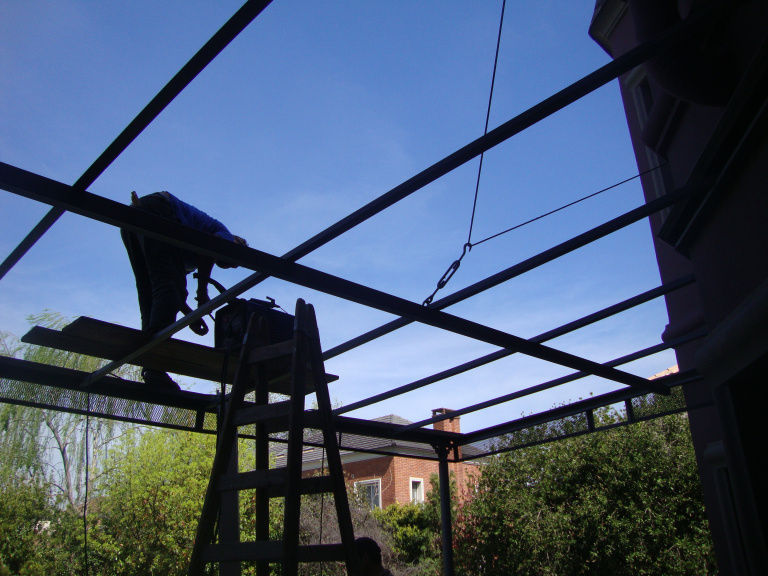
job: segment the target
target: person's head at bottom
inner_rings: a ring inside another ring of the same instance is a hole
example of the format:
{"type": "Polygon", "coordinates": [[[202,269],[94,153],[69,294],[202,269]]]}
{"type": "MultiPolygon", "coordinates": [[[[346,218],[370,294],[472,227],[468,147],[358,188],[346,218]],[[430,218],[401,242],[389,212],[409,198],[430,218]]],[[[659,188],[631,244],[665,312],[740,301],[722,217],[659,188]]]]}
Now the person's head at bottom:
{"type": "Polygon", "coordinates": [[[355,541],[359,563],[360,573],[361,576],[380,576],[386,573],[382,565],[382,560],[380,547],[373,539],[366,537],[358,537],[355,541]]]}

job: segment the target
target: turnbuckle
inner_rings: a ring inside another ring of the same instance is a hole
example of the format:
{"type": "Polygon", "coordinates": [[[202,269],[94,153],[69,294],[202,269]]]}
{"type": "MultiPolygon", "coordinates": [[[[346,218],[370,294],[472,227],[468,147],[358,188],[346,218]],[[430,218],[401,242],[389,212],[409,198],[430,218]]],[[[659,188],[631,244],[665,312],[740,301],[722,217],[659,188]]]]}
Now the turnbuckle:
{"type": "Polygon", "coordinates": [[[467,253],[472,249],[472,244],[468,242],[464,244],[462,253],[460,257],[453,261],[437,283],[437,287],[430,296],[425,299],[422,305],[429,306],[432,302],[437,292],[443,288],[448,283],[460,266],[462,260],[467,253]]]}

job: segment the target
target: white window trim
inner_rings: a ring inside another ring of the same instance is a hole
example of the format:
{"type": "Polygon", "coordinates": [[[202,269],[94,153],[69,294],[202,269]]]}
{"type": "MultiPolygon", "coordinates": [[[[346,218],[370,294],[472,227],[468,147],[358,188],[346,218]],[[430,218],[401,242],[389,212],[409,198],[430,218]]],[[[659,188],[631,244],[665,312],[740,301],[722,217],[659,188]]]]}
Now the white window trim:
{"type": "Polygon", "coordinates": [[[378,499],[377,506],[380,510],[382,507],[382,499],[381,478],[372,478],[374,479],[363,480],[354,482],[354,488],[357,493],[359,487],[366,485],[376,484],[378,487],[378,499]]]}
{"type": "Polygon", "coordinates": [[[409,487],[410,501],[412,502],[421,503],[425,502],[426,497],[425,490],[425,484],[423,478],[410,477],[409,482],[409,487]],[[420,484],[421,499],[414,501],[413,496],[413,482],[417,480],[420,484]]]}

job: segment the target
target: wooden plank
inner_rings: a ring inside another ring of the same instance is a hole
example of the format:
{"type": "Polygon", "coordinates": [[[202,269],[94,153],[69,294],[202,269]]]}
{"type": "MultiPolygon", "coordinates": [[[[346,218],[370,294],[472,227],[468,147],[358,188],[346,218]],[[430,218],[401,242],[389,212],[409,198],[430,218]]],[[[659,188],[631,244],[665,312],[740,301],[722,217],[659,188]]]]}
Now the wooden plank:
{"type": "MultiPolygon", "coordinates": [[[[138,330],[86,317],[80,317],[59,331],[38,326],[34,327],[22,338],[23,342],[87,355],[110,360],[117,360],[146,342],[147,335],[138,330]]],[[[220,382],[226,353],[204,345],[171,338],[134,360],[135,365],[146,367],[209,381],[220,382]]],[[[271,392],[288,394],[290,385],[288,375],[275,375],[269,381],[268,387],[271,392]]],[[[232,383],[238,360],[238,354],[232,354],[228,359],[228,367],[225,379],[226,383],[232,383]]],[[[328,381],[337,380],[338,376],[326,375],[328,381]]]]}
{"type": "MultiPolygon", "coordinates": [[[[223,351],[199,344],[170,338],[153,349],[136,359],[137,364],[166,371],[212,381],[221,381],[222,368],[226,355],[223,351]],[[158,362],[160,365],[148,366],[147,362],[158,362]]],[[[122,347],[123,353],[128,353],[146,343],[149,338],[142,331],[86,317],[81,317],[62,329],[62,333],[88,340],[122,347]]],[[[232,383],[238,359],[235,353],[228,359],[228,369],[225,382],[232,383]]]]}
{"type": "Polygon", "coordinates": [[[256,423],[258,421],[262,421],[278,419],[285,419],[287,425],[287,418],[290,412],[290,401],[279,402],[262,405],[253,405],[242,408],[238,412],[234,417],[235,425],[240,426],[256,423]]]}
{"type": "MultiPolygon", "coordinates": [[[[150,387],[143,383],[125,380],[111,376],[107,376],[93,386],[90,391],[96,394],[140,402],[145,402],[179,408],[215,413],[218,400],[217,396],[185,391],[158,390],[150,387]]],[[[78,391],[80,384],[88,373],[77,370],[32,362],[20,359],[0,356],[0,377],[9,379],[78,391]]]]}
{"type": "MultiPolygon", "coordinates": [[[[66,330],[79,321],[75,321],[63,330],[58,331],[38,326],[34,327],[21,338],[23,342],[111,360],[119,359],[145,342],[147,337],[140,331],[114,325],[107,325],[114,328],[105,329],[104,323],[96,321],[92,324],[78,323],[75,330],[66,330]]],[[[220,381],[224,357],[223,353],[201,345],[170,339],[133,361],[135,365],[166,371],[181,375],[213,381],[220,381]]],[[[229,360],[230,367],[226,379],[227,383],[231,383],[237,358],[229,360]]]]}

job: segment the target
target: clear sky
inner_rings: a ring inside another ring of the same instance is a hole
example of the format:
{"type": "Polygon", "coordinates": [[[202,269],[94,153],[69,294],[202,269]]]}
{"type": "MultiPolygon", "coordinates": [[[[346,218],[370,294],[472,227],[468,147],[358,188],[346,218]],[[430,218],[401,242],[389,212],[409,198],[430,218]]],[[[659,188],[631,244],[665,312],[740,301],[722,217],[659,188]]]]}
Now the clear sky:
{"type": "MultiPolygon", "coordinates": [[[[348,1],[320,2],[276,0],[177,98],[88,190],[128,204],[131,189],[143,194],[166,189],[216,217],[256,248],[279,255],[479,136],[484,129],[501,1],[348,1]]],[[[238,1],[167,0],[162,2],[40,1],[6,0],[0,4],[0,159],[70,185],[240,5],[238,1]]],[[[616,81],[486,153],[473,236],[477,240],[637,173],[616,81]]],[[[421,303],[467,240],[478,160],[474,160],[303,259],[305,264],[421,303]]],[[[642,222],[449,309],[452,313],[528,338],[656,286],[659,280],[647,222],[642,222]]],[[[85,315],[133,327],[140,325],[133,278],[117,229],[67,213],[0,283],[0,329],[20,336],[28,329],[27,316],[49,309],[70,317],[85,315]]],[[[507,4],[490,125],[491,129],[609,61],[607,55],[587,36],[594,0],[511,1],[507,4]]],[[[491,352],[496,348],[426,326],[411,326],[327,362],[327,370],[342,377],[330,390],[335,401],[347,404],[491,352]]],[[[440,297],[456,291],[641,204],[640,184],[634,182],[473,249],[440,297]]],[[[394,413],[414,421],[429,417],[432,407],[458,408],[563,375],[570,370],[519,355],[349,415],[367,418],[394,413]]],[[[602,362],[657,343],[667,321],[662,301],[657,301],[552,342],[552,346],[602,362]]],[[[392,316],[276,280],[268,280],[245,294],[259,299],[269,295],[290,311],[298,296],[315,304],[325,349],[388,321],[392,316]]],[[[462,430],[472,430],[620,386],[590,378],[557,390],[462,418],[462,430]]],[[[5,258],[50,207],[0,191],[0,257],[5,258]]],[[[647,377],[675,363],[672,352],[626,366],[626,370],[647,377]]],[[[214,277],[229,286],[250,274],[248,270],[214,270],[214,277]]],[[[176,337],[208,343],[185,329],[176,337]]]]}

